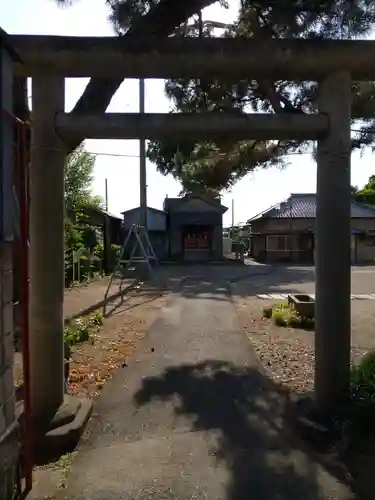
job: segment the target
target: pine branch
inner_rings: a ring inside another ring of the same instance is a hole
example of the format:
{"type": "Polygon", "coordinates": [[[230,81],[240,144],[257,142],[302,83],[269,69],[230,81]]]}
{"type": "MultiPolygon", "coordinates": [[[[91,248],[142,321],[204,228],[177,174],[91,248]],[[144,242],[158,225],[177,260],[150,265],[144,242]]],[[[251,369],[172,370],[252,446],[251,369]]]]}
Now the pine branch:
{"type": "MultiPolygon", "coordinates": [[[[183,2],[180,0],[162,0],[149,10],[150,11],[135,22],[123,36],[125,41],[127,36],[155,36],[166,37],[184,22],[198,11],[215,2],[215,0],[192,0],[183,2]]],[[[93,112],[105,112],[113,96],[123,82],[123,79],[117,78],[112,79],[104,78],[91,78],[82,95],[76,104],[72,112],[74,113],[93,112]]],[[[79,143],[75,143],[69,146],[72,151],[79,143]]]]}

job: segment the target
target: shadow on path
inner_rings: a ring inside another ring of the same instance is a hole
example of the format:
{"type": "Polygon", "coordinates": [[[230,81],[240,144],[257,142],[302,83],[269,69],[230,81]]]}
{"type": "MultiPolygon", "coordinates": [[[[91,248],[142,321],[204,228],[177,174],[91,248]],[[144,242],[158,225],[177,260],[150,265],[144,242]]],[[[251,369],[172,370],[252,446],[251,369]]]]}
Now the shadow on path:
{"type": "Polygon", "coordinates": [[[183,277],[183,286],[181,292],[183,296],[191,298],[199,298],[201,293],[205,293],[205,288],[210,284],[213,293],[211,297],[215,300],[225,300],[223,290],[223,283],[227,286],[231,285],[233,293],[240,296],[254,296],[258,294],[281,293],[287,291],[290,293],[304,292],[313,293],[315,289],[315,271],[313,267],[270,265],[247,265],[239,267],[226,265],[220,266],[213,266],[195,265],[197,266],[173,268],[172,272],[174,276],[183,277]],[[201,282],[202,288],[198,293],[196,289],[197,282],[201,282]]]}
{"type": "Polygon", "coordinates": [[[105,387],[73,463],[65,489],[58,498],[81,500],[156,500],[347,500],[352,497],[342,482],[317,459],[289,429],[284,414],[284,401],[276,388],[261,371],[254,352],[239,323],[228,289],[229,281],[237,276],[224,266],[220,269],[191,267],[189,275],[167,276],[166,285],[175,291],[124,370],[119,371],[105,387]]]}
{"type": "Polygon", "coordinates": [[[224,461],[230,474],[226,497],[229,500],[290,500],[297,499],[310,500],[347,498],[345,487],[341,493],[336,482],[302,447],[290,434],[281,411],[281,396],[270,389],[270,382],[263,375],[253,368],[238,366],[226,361],[208,361],[195,364],[188,364],[167,368],[162,376],[145,378],[141,388],[134,396],[135,405],[142,406],[157,399],[167,401],[177,397],[180,403],[175,408],[175,413],[189,415],[192,420],[192,430],[218,432],[217,449],[209,451],[220,461],[224,461]]]}

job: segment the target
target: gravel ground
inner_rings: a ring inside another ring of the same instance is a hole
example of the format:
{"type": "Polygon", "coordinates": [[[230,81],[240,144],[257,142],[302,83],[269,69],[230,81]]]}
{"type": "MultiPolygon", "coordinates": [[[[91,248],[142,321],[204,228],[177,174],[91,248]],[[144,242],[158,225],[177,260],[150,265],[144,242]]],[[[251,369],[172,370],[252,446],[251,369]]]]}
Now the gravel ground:
{"type": "Polygon", "coordinates": [[[138,343],[144,336],[150,326],[166,304],[168,296],[167,292],[142,288],[129,293],[123,302],[119,299],[111,304],[109,308],[109,315],[105,320],[103,326],[93,335],[92,342],[86,342],[73,347],[68,390],[70,394],[94,397],[98,395],[104,384],[112,375],[117,368],[126,366],[129,358],[134,351],[138,343]]]}
{"type": "MultiPolygon", "coordinates": [[[[167,298],[167,291],[157,286],[142,285],[132,291],[125,293],[123,299],[116,297],[109,301],[106,310],[106,319],[103,326],[93,335],[94,343],[88,342],[74,346],[71,364],[71,374],[69,390],[70,394],[83,394],[91,396],[95,396],[115,368],[125,362],[127,358],[133,351],[138,340],[143,337],[149,326],[154,320],[160,308],[165,305],[167,298]]],[[[95,312],[103,312],[103,300],[107,289],[109,277],[106,277],[65,291],[64,302],[64,313],[65,319],[86,316],[95,312]]],[[[23,377],[23,365],[21,352],[14,352],[14,378],[15,386],[19,387],[22,383],[23,377]]],[[[119,292],[119,281],[114,281],[110,289],[109,297],[114,296],[119,292]]],[[[132,282],[127,280],[122,283],[124,288],[132,282]]]]}
{"type": "MultiPolygon", "coordinates": [[[[111,378],[116,370],[126,367],[129,359],[139,342],[144,336],[150,326],[160,314],[166,306],[169,296],[168,291],[153,289],[145,286],[128,294],[123,301],[119,299],[111,302],[108,311],[108,316],[101,327],[94,335],[94,343],[86,342],[73,347],[69,385],[69,393],[83,396],[94,397],[98,396],[106,381],[111,378]]],[[[72,454],[64,455],[57,461],[35,469],[31,499],[52,499],[56,488],[64,487],[72,458],[72,454]]],[[[92,306],[95,290],[88,291],[86,287],[86,304],[84,300],[84,292],[80,294],[80,302],[72,302],[72,310],[79,310],[83,308],[92,306]]]]}
{"type": "MultiPolygon", "coordinates": [[[[283,389],[299,394],[312,390],[314,381],[314,332],[297,329],[278,327],[269,319],[262,318],[262,307],[271,304],[269,300],[260,300],[254,296],[258,293],[266,293],[315,292],[313,271],[308,269],[291,270],[282,268],[275,273],[267,274],[256,279],[240,282],[232,286],[232,296],[239,318],[247,333],[268,376],[283,389]]],[[[365,500],[373,500],[373,473],[375,465],[374,440],[367,441],[366,447],[362,442],[357,451],[353,450],[342,458],[345,467],[352,479],[351,483],[358,499],[365,500]]],[[[375,300],[352,300],[351,305],[352,361],[358,361],[362,355],[375,347],[375,300]]],[[[375,293],[375,271],[373,267],[352,269],[352,294],[375,293]]]]}
{"type": "MultiPolygon", "coordinates": [[[[272,379],[291,390],[299,393],[311,390],[313,386],[314,372],[314,332],[297,329],[278,327],[269,319],[262,318],[262,311],[263,307],[273,302],[269,299],[264,301],[256,297],[257,294],[280,293],[315,293],[315,273],[313,268],[305,267],[280,266],[274,268],[271,272],[265,268],[264,274],[250,279],[245,279],[232,285],[232,295],[239,317],[253,344],[263,365],[272,379]]],[[[375,348],[375,300],[351,300],[352,316],[352,360],[356,361],[369,350],[375,348]]],[[[352,268],[352,294],[375,293],[375,267],[352,268]]]]}
{"type": "MultiPolygon", "coordinates": [[[[269,376],[277,383],[295,392],[300,393],[312,390],[314,378],[314,332],[300,329],[295,329],[276,326],[271,319],[262,318],[262,308],[270,304],[269,300],[261,300],[257,298],[232,295],[240,319],[259,357],[269,376]]],[[[352,301],[352,360],[357,361],[365,352],[375,347],[375,306],[374,301],[352,301]]]]}

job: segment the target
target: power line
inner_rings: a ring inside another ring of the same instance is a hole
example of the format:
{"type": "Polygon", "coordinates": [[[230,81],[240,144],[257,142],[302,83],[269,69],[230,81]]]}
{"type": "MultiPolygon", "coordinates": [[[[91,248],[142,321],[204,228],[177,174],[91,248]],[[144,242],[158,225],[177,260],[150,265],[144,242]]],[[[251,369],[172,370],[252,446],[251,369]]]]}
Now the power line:
{"type": "MultiPolygon", "coordinates": [[[[90,151],[85,151],[89,154],[91,154],[97,156],[120,157],[139,158],[139,155],[124,154],[108,153],[98,153],[90,151]]],[[[283,156],[305,155],[310,155],[313,153],[311,152],[290,152],[292,153],[287,153],[283,156]]]]}
{"type": "MultiPolygon", "coordinates": [[[[116,153],[104,153],[85,150],[85,152],[94,156],[103,156],[114,157],[135,158],[139,158],[139,155],[126,154],[116,153]]],[[[32,147],[38,149],[42,149],[48,151],[62,152],[64,150],[57,148],[49,148],[51,147],[33,145],[32,147]]],[[[305,151],[307,152],[295,152],[287,153],[281,156],[307,155],[311,155],[313,153],[311,152],[305,151]]]]}
{"type": "Polygon", "coordinates": [[[137,155],[133,154],[129,154],[111,153],[101,153],[99,152],[85,151],[89,154],[91,154],[95,156],[101,156],[118,157],[135,158],[139,158],[139,154],[137,155]]]}
{"type": "MultiPolygon", "coordinates": [[[[112,153],[108,153],[89,151],[85,149],[84,152],[91,155],[96,156],[120,157],[131,158],[139,158],[139,155],[131,154],[112,153]]],[[[44,146],[32,145],[32,148],[40,149],[50,151],[58,152],[62,152],[64,150],[57,148],[52,148],[44,146]]]]}

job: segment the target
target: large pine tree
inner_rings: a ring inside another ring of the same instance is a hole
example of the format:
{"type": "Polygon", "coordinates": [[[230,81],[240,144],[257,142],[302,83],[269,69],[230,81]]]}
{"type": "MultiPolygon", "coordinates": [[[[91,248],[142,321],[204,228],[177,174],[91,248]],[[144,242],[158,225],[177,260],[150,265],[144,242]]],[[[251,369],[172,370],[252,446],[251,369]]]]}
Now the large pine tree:
{"type": "MultiPolygon", "coordinates": [[[[226,36],[256,38],[328,38],[345,39],[365,37],[375,25],[375,3],[370,0],[278,0],[242,0],[237,22],[221,35],[226,36]]],[[[280,163],[282,156],[287,152],[304,150],[307,145],[294,142],[266,142],[244,141],[227,143],[186,143],[182,144],[151,142],[148,153],[150,158],[162,173],[171,173],[181,179],[186,190],[201,188],[219,190],[230,185],[257,166],[267,166],[273,163],[280,163]]],[[[239,82],[228,82],[172,79],[166,82],[166,92],[172,103],[172,111],[199,112],[206,109],[215,112],[227,111],[241,113],[250,108],[257,111],[280,112],[309,112],[316,107],[316,84],[310,81],[299,85],[284,81],[255,81],[250,76],[248,80],[239,82]]],[[[178,36],[214,36],[213,28],[199,26],[199,12],[216,0],[104,0],[108,5],[111,19],[119,36],[155,36],[166,37],[174,34],[178,36]],[[189,23],[198,21],[198,27],[189,27],[189,23]]],[[[104,112],[123,79],[92,78],[72,112],[104,112]]],[[[362,112],[369,116],[375,115],[375,93],[373,83],[353,84],[353,104],[358,112],[362,112]]],[[[26,83],[25,79],[15,79],[15,113],[21,118],[28,118],[26,83]]],[[[353,146],[358,148],[373,142],[373,119],[354,125],[362,131],[355,136],[353,146]]],[[[69,4],[75,0],[55,0],[61,4],[69,4]]],[[[74,149],[79,143],[71,143],[70,150],[74,149]]],[[[224,5],[227,0],[220,0],[224,5]]]]}
{"type": "MultiPolygon", "coordinates": [[[[269,38],[308,38],[355,39],[368,35],[374,26],[375,16],[375,5],[369,1],[343,1],[301,0],[293,2],[286,0],[243,0],[237,22],[226,30],[221,36],[245,37],[263,40],[269,38]]],[[[266,167],[272,164],[282,165],[285,161],[285,154],[306,151],[311,145],[294,141],[250,141],[210,143],[181,143],[152,141],[149,146],[148,155],[162,173],[170,173],[181,180],[185,190],[207,189],[217,191],[230,186],[256,167],[266,167]]],[[[172,112],[197,112],[206,111],[243,113],[250,110],[258,112],[281,113],[308,113],[316,110],[317,84],[313,82],[296,83],[284,81],[253,80],[251,76],[247,81],[229,82],[176,79],[166,81],[165,90],[172,103],[172,112]]],[[[374,83],[353,83],[353,108],[357,114],[363,113],[370,117],[374,106],[375,90],[374,83]]],[[[363,147],[374,142],[373,119],[354,123],[353,129],[361,131],[353,134],[353,147],[363,147]]],[[[213,36],[213,30],[200,26],[199,22],[187,32],[189,36],[213,36]]]]}
{"type": "MultiPolygon", "coordinates": [[[[216,1],[213,0],[102,0],[109,6],[111,19],[118,33],[123,36],[141,37],[150,35],[164,37],[169,36],[196,12],[216,1]]],[[[111,100],[123,81],[121,78],[91,78],[83,93],[72,111],[74,113],[90,112],[95,113],[105,112],[111,100]]],[[[14,109],[17,116],[22,119],[28,119],[29,113],[27,94],[27,82],[25,78],[15,78],[14,87],[14,109]]],[[[78,0],[56,0],[57,5],[68,6],[78,0]]],[[[80,142],[74,142],[69,145],[70,151],[74,150],[80,142]]]]}

